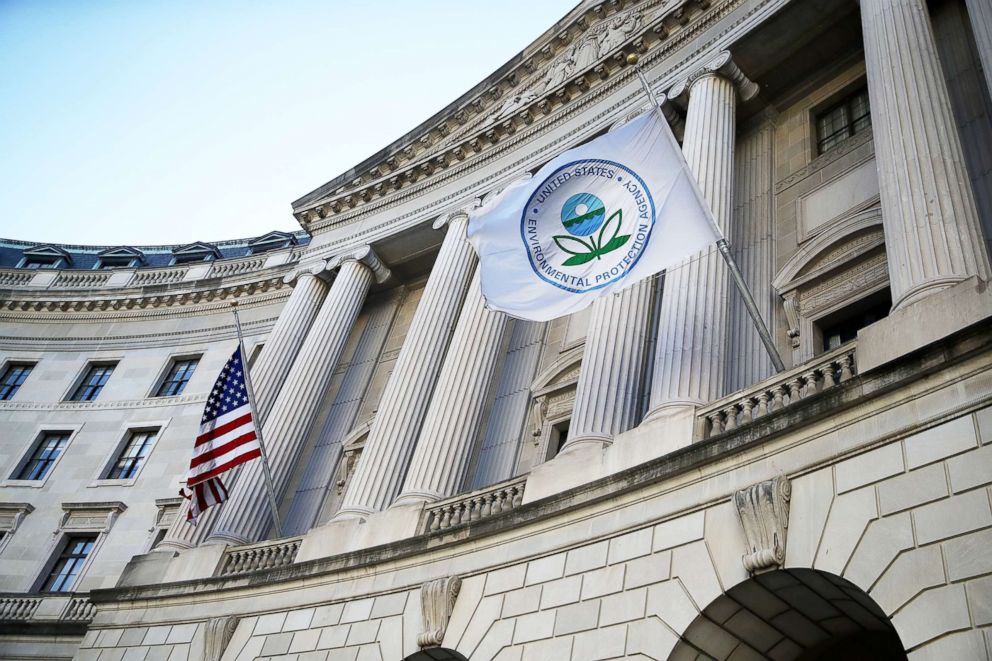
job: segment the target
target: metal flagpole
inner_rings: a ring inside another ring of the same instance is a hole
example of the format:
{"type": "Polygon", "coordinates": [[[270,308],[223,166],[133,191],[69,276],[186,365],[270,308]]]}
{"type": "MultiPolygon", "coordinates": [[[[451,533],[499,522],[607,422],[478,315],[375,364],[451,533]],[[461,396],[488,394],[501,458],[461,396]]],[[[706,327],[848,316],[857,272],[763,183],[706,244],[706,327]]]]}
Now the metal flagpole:
{"type": "Polygon", "coordinates": [[[232,301],[231,305],[236,325],[239,347],[241,354],[249,402],[255,422],[256,435],[259,443],[268,498],[277,538],[282,536],[280,520],[266,451],[263,439],[261,421],[257,416],[257,411],[247,358],[244,348],[242,332],[236,301],[232,301]]]}
{"type": "MultiPolygon", "coordinates": [[[[732,255],[727,241],[720,232],[721,236],[716,245],[721,255],[727,264],[735,284],[743,299],[746,308],[753,322],[777,372],[783,372],[785,368],[782,359],[762,318],[752,294],[743,277],[738,265],[732,255]]],[[[627,63],[633,67],[647,96],[652,102],[657,110],[661,113],[661,105],[650,86],[643,72],[638,65],[638,56],[630,53],[627,57],[627,63]]]]}

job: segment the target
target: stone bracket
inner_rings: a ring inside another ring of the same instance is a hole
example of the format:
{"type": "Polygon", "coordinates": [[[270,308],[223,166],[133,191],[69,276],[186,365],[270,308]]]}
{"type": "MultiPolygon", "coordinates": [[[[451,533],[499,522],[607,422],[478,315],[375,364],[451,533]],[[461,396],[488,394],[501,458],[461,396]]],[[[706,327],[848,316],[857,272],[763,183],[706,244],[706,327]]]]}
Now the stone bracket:
{"type": "Polygon", "coordinates": [[[789,503],[791,496],[791,483],[784,475],[758,483],[736,492],[733,499],[748,543],[748,552],[742,558],[743,566],[751,575],[779,568],[784,566],[789,512],[789,503]]]}
{"type": "Polygon", "coordinates": [[[436,647],[441,645],[461,586],[461,579],[457,575],[444,578],[437,579],[424,583],[421,588],[421,603],[424,631],[417,636],[417,643],[420,648],[436,647]]]}

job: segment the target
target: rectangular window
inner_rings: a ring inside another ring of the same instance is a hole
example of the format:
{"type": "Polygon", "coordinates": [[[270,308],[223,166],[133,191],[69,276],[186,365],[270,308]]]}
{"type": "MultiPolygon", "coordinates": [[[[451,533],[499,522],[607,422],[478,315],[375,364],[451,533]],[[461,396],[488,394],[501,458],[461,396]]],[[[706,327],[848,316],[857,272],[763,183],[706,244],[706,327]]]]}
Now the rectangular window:
{"type": "Polygon", "coordinates": [[[92,401],[96,399],[113,372],[116,363],[111,364],[96,364],[90,365],[82,380],[77,387],[70,398],[71,401],[92,401]]]}
{"type": "Polygon", "coordinates": [[[97,535],[88,535],[70,536],[66,541],[65,547],[56,561],[41,588],[42,592],[70,592],[80,572],[96,542],[97,535]]]}
{"type": "Polygon", "coordinates": [[[181,394],[189,381],[198,363],[198,358],[191,358],[187,359],[174,360],[168,372],[156,394],[157,397],[173,396],[181,394]]]}
{"type": "Polygon", "coordinates": [[[126,445],[122,450],[106,479],[132,479],[137,473],[149,453],[159,430],[132,431],[126,445]]]}
{"type": "Polygon", "coordinates": [[[817,153],[821,154],[833,148],[847,138],[866,129],[871,126],[870,108],[867,88],[861,88],[826,110],[818,114],[816,118],[817,138],[817,153]]]}
{"type": "Polygon", "coordinates": [[[67,445],[70,436],[70,432],[46,432],[35,448],[30,457],[13,479],[24,480],[43,480],[67,445]]]}
{"type": "Polygon", "coordinates": [[[4,401],[12,399],[33,368],[33,364],[19,364],[13,363],[8,365],[0,380],[0,401],[4,401]]]}

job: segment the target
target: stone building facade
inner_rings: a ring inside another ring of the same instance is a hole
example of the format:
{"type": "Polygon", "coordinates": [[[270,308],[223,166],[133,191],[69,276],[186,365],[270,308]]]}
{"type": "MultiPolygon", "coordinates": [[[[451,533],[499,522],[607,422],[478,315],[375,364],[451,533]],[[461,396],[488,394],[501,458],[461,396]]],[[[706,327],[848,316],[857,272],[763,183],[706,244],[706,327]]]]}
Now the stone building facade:
{"type": "Polygon", "coordinates": [[[414,131],[292,205],[304,232],[222,243],[148,247],[89,247],[0,242],[0,470],[0,659],[377,661],[671,659],[983,659],[992,656],[992,296],[987,286],[992,225],[992,8],[984,0],[615,0],[582,3],[511,61],[414,131]],[[626,122],[648,107],[627,55],[636,53],[786,361],[785,372],[774,371],[716,254],[707,252],[571,316],[542,324],[511,319],[482,305],[475,254],[465,240],[469,210],[559,153],[626,122]],[[230,478],[230,500],[189,527],[179,492],[207,391],[237,342],[230,303],[238,302],[282,523],[274,531],[257,461],[230,478]]]}

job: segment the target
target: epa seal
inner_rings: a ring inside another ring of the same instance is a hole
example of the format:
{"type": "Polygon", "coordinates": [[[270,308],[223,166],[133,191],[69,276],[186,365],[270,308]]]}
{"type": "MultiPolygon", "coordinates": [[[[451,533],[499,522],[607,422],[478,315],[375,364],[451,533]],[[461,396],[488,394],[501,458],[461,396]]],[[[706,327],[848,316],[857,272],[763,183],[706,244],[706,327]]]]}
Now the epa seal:
{"type": "Polygon", "coordinates": [[[545,282],[573,293],[582,293],[601,288],[624,278],[639,260],[650,239],[655,222],[655,207],[651,193],[640,176],[625,166],[612,161],[589,159],[569,163],[557,169],[536,187],[529,199],[521,217],[521,236],[533,272],[545,282]]]}

